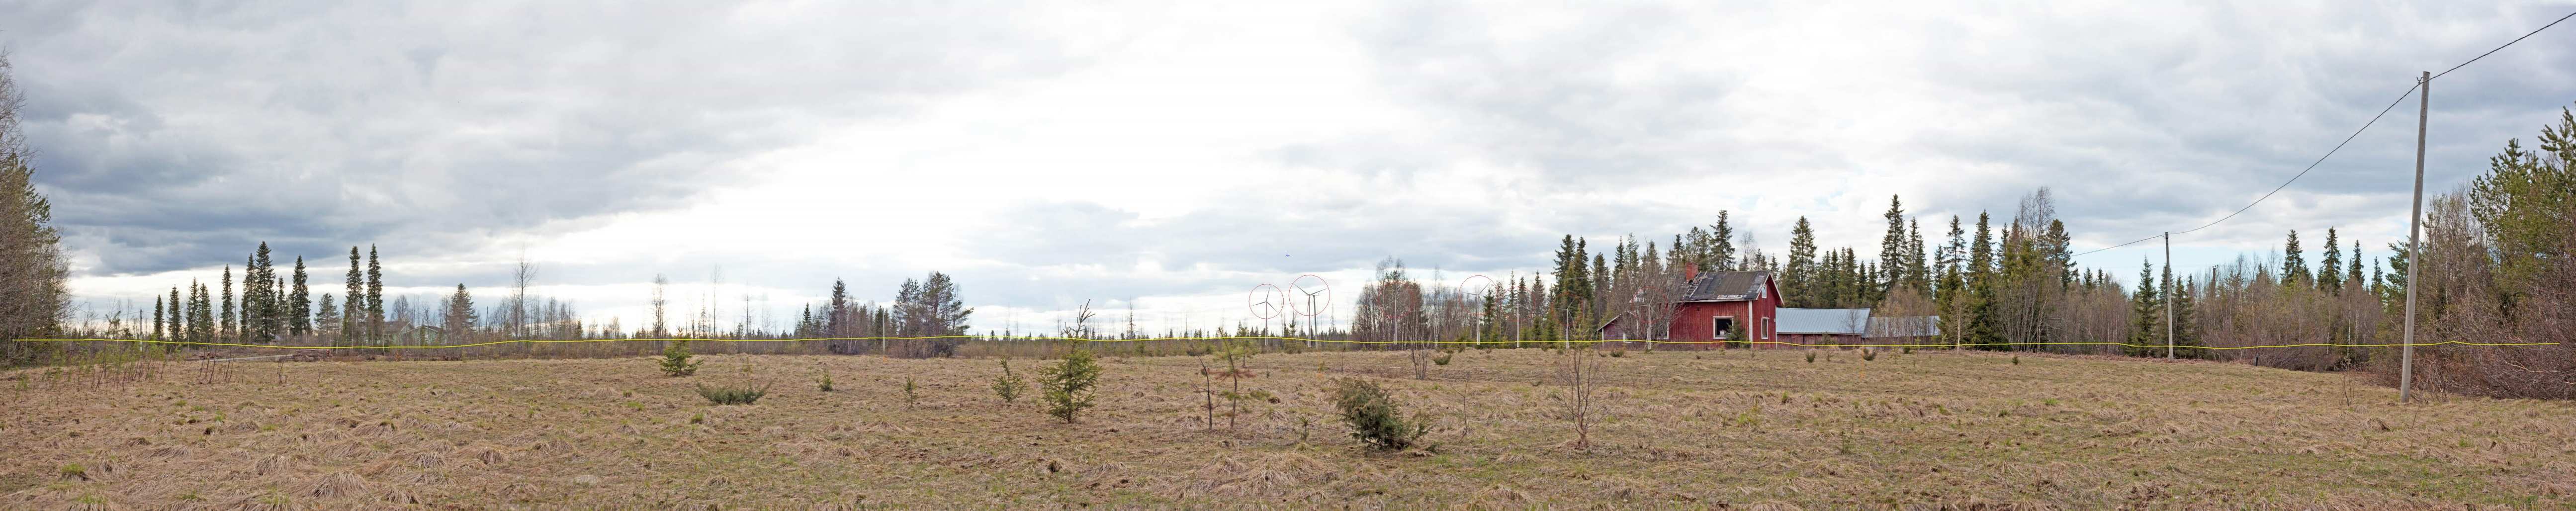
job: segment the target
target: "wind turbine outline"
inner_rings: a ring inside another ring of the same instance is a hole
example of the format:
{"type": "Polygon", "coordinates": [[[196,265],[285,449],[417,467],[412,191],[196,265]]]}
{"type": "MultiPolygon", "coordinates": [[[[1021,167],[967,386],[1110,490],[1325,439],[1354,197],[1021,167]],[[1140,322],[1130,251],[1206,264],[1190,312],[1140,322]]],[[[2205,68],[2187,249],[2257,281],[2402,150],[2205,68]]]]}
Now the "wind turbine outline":
{"type": "Polygon", "coordinates": [[[1279,303],[1285,301],[1285,295],[1277,286],[1266,283],[1255,285],[1247,295],[1247,308],[1254,316],[1263,320],[1263,335],[1269,335],[1270,320],[1279,317],[1284,308],[1279,303]],[[1262,292],[1265,288],[1269,289],[1267,293],[1262,292]],[[1258,301],[1253,300],[1258,297],[1258,301]]]}
{"type": "Polygon", "coordinates": [[[1316,334],[1315,318],[1330,304],[1331,290],[1328,280],[1318,275],[1308,273],[1291,280],[1290,287],[1305,295],[1306,307],[1299,309],[1296,301],[1290,301],[1291,312],[1306,316],[1308,320],[1305,335],[1312,339],[1316,334]],[[1311,290],[1302,283],[1311,277],[1315,287],[1311,290]]]}

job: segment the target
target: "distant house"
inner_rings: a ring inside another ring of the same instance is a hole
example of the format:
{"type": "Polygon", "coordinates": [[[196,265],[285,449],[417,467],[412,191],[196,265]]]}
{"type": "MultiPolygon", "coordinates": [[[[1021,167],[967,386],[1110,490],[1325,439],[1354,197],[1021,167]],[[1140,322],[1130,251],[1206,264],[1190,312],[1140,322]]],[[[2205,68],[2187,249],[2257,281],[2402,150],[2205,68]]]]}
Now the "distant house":
{"type": "MultiPolygon", "coordinates": [[[[1713,272],[1702,275],[1686,267],[1684,280],[1669,320],[1667,331],[1659,340],[1702,343],[1695,346],[1714,347],[1713,341],[1747,341],[1759,342],[1773,340],[1776,333],[1774,319],[1781,299],[1771,273],[1758,271],[1713,272]]],[[[1631,314],[1623,314],[1600,326],[1598,332],[1606,339],[1649,339],[1650,329],[1640,328],[1641,318],[1631,314]]]]}
{"type": "Polygon", "coordinates": [[[1871,325],[1870,309],[1779,308],[1777,312],[1778,322],[1777,332],[1783,342],[1802,344],[1860,344],[1871,325]]]}

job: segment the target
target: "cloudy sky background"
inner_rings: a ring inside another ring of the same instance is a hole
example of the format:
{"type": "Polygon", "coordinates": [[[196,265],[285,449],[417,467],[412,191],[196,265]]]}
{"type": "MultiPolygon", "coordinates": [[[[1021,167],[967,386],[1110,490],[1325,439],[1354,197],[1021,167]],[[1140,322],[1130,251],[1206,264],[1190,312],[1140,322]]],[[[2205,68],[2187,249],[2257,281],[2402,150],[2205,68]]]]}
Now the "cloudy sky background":
{"type": "MultiPolygon", "coordinates": [[[[2409,87],[2417,71],[2441,71],[2576,9],[2562,3],[2247,2],[2237,5],[1638,3],[1539,4],[1374,2],[1344,4],[980,3],[431,3],[365,8],[339,2],[150,3],[0,0],[0,33],[30,104],[22,115],[78,273],[73,290],[101,311],[237,265],[257,242],[312,259],[317,289],[337,290],[349,245],[375,244],[386,255],[388,292],[428,297],[462,283],[495,301],[520,256],[538,264],[540,293],[575,301],[588,316],[637,325],[652,276],[670,275],[680,308],[714,296],[731,318],[749,295],[781,325],[843,277],[866,299],[888,300],[901,279],[944,270],[961,280],[979,328],[1049,329],[1084,299],[1153,328],[1245,321],[1244,290],[1314,272],[1332,279],[1345,303],[1377,259],[1399,256],[1427,280],[1543,270],[1558,235],[1588,236],[1598,247],[1627,232],[1659,242],[1726,209],[1775,253],[1800,215],[1815,222],[1821,243],[1875,254],[1889,195],[1901,195],[1937,245],[1951,215],[2009,214],[2018,196],[2049,186],[2081,251],[2202,224],[2236,210],[2304,167],[2409,87]]],[[[2411,98],[2312,174],[2239,218],[2175,240],[2176,264],[2193,268],[2277,250],[2286,230],[2300,229],[2312,255],[2329,226],[2380,255],[2404,233],[2416,118],[2411,98]]],[[[2435,83],[2426,187],[2436,193],[2465,183],[2509,137],[2529,138],[2576,100],[2576,27],[2559,26],[2435,83]]],[[[2078,262],[2131,275],[2151,243],[2089,255],[2078,262]]]]}

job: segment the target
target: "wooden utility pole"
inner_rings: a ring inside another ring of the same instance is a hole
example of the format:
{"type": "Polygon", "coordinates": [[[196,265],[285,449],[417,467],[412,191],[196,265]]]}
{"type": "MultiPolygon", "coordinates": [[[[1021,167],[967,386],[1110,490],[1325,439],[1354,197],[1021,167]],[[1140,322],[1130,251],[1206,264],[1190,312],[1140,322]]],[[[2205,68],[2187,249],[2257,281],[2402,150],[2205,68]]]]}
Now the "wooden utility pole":
{"type": "Polygon", "coordinates": [[[2420,234],[2424,155],[2431,75],[2428,71],[2419,76],[2419,122],[2417,151],[2415,165],[2413,200],[2410,211],[2410,230],[2407,256],[2408,260],[2406,303],[2402,341],[2400,399],[2405,403],[2411,396],[2412,356],[2415,344],[2416,314],[2416,290],[2425,251],[2420,243],[2420,234]]]}
{"type": "Polygon", "coordinates": [[[2176,287],[2171,285],[2170,240],[2170,231],[2163,234],[2166,270],[2164,273],[2167,277],[2164,283],[2164,308],[2166,319],[2167,346],[2168,350],[2167,357],[2170,360],[2175,358],[2175,339],[2173,299],[2172,295],[2176,287]]]}

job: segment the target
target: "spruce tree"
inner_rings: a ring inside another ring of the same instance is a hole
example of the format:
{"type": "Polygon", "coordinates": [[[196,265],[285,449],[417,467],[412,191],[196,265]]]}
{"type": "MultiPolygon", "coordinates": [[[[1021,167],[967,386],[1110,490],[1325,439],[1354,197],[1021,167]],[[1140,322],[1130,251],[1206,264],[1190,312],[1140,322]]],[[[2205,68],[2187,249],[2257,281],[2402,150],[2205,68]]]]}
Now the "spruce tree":
{"type": "Polygon", "coordinates": [[[323,329],[342,329],[342,314],[335,296],[331,293],[326,292],[315,301],[317,308],[314,318],[313,330],[319,334],[323,329]]]}
{"type": "Polygon", "coordinates": [[[221,276],[221,300],[219,310],[220,315],[216,337],[230,341],[237,341],[239,337],[238,319],[232,282],[232,271],[228,265],[223,268],[221,276]]]}
{"type": "Polygon", "coordinates": [[[2290,230],[2283,254],[2281,273],[2281,284],[2286,285],[2307,285],[2313,281],[2305,262],[2296,230],[2290,230]]]}
{"type": "Polygon", "coordinates": [[[1703,259],[1699,263],[1702,271],[1730,271],[1739,270],[1736,261],[1738,249],[1733,243],[1734,232],[1729,221],[1729,211],[1720,210],[1716,223],[1710,226],[1710,236],[1703,259]]]}
{"type": "Polygon", "coordinates": [[[845,282],[841,279],[836,278],[833,284],[827,309],[823,318],[824,335],[828,337],[851,337],[851,305],[845,282]]]}
{"type": "MultiPolygon", "coordinates": [[[[2188,283],[2177,283],[2171,277],[2169,266],[2165,269],[2168,291],[2172,296],[2173,345],[2180,347],[2189,347],[2200,346],[2195,330],[2191,328],[2195,301],[2194,287],[2188,283]]],[[[2205,358],[2209,355],[2208,350],[2192,349],[2178,349],[2175,354],[2179,358],[2205,358]]]]}
{"type": "Polygon", "coordinates": [[[2363,266],[2361,244],[2356,240],[2352,245],[2352,250],[2349,254],[2350,264],[2346,265],[2348,270],[2343,279],[2345,287],[2361,287],[2364,283],[2361,267],[2363,266]]]}
{"type": "Polygon", "coordinates": [[[1816,307],[1820,302],[1817,250],[1810,222],[1802,215],[1794,224],[1787,263],[1780,282],[1787,306],[1796,307],[1816,307]]]}
{"type": "Polygon", "coordinates": [[[364,308],[363,303],[363,276],[360,255],[357,246],[352,246],[349,253],[349,265],[340,309],[342,313],[339,329],[339,335],[342,345],[357,345],[362,338],[363,329],[358,321],[364,308]]]}
{"type": "Polygon", "coordinates": [[[466,287],[460,282],[457,286],[454,294],[446,300],[444,330],[443,334],[451,343],[471,342],[472,332],[476,325],[477,313],[470,295],[466,287]]]}
{"type": "Polygon", "coordinates": [[[251,283],[256,283],[256,299],[251,301],[252,305],[245,307],[246,323],[254,326],[251,338],[258,342],[272,342],[284,327],[284,291],[277,284],[279,280],[274,269],[271,250],[265,242],[260,242],[253,256],[252,275],[245,280],[246,287],[252,287],[251,283]]]}
{"type": "Polygon", "coordinates": [[[367,337],[372,340],[380,340],[385,337],[381,326],[385,319],[385,311],[382,293],[381,270],[376,248],[370,244],[367,255],[365,308],[366,312],[367,337]]]}
{"type": "Polygon", "coordinates": [[[1932,295],[1933,271],[1926,252],[1926,243],[1919,225],[1919,219],[1908,219],[1908,238],[1906,250],[1907,259],[1901,263],[1906,265],[1905,272],[1909,279],[1906,284],[1922,295],[1927,297],[1932,295]]]}
{"type": "Polygon", "coordinates": [[[1908,245],[1908,232],[1901,197],[1892,195],[1890,207],[1883,215],[1888,227],[1883,235],[1879,259],[1889,271],[1884,272],[1883,281],[1877,283],[1878,292],[1882,294],[1886,291],[1906,284],[1911,277],[1904,272],[1909,266],[1908,245]]]}
{"type": "MultiPolygon", "coordinates": [[[[1995,265],[1997,256],[1988,213],[1981,212],[1976,227],[1965,277],[1968,286],[1966,312],[1967,326],[1962,335],[1967,343],[1974,344],[1999,342],[2001,330],[1996,321],[1994,304],[1998,282],[1995,265]]],[[[1994,349],[1994,346],[1982,346],[1986,349],[1994,349]]]]}
{"type": "Polygon", "coordinates": [[[154,340],[164,340],[165,312],[163,299],[156,294],[153,312],[153,326],[149,339],[154,340]]]}
{"type": "Polygon", "coordinates": [[[1964,233],[1958,216],[1954,215],[1950,222],[1950,228],[1947,234],[1947,243],[1941,247],[1938,260],[1934,262],[1940,275],[1940,279],[1932,295],[1937,308],[1945,315],[1954,316],[1958,314],[1952,307],[1964,290],[1965,283],[1961,268],[1964,264],[1962,253],[1965,248],[1964,233]]]}
{"type": "Polygon", "coordinates": [[[1582,244],[1570,235],[1565,235],[1561,241],[1560,248],[1556,255],[1554,271],[1556,277],[1555,294],[1551,300],[1553,308],[1547,314],[1557,321],[1571,321],[1576,308],[1584,299],[1580,291],[1589,289],[1588,278],[1584,276],[1587,271],[1582,244]]]}
{"type": "Polygon", "coordinates": [[[170,340],[181,341],[189,341],[193,340],[186,335],[185,322],[187,304],[182,300],[179,288],[174,286],[168,295],[169,309],[168,327],[170,340]]]}
{"type": "Polygon", "coordinates": [[[219,333],[217,322],[208,287],[201,283],[191,280],[191,304],[188,312],[190,323],[189,327],[190,340],[194,342],[217,342],[219,333]]]}
{"type": "Polygon", "coordinates": [[[2161,354],[2161,350],[2141,347],[2164,344],[2162,310],[2163,306],[2160,291],[2161,283],[2156,282],[2152,264],[2142,257],[2141,270],[2136,287],[2136,292],[2132,293],[2133,329],[2128,343],[2134,345],[2125,350],[2128,354],[2136,356],[2155,356],[2161,354]]]}
{"type": "Polygon", "coordinates": [[[2343,286],[2342,281],[2343,274],[2341,249],[2337,231],[2330,227],[2323,247],[2320,270],[2316,274],[2317,287],[2322,290],[2339,292],[2343,286]]]}
{"type": "Polygon", "coordinates": [[[292,278],[292,288],[288,316],[288,329],[290,333],[299,337],[310,334],[313,326],[312,322],[313,304],[309,294],[307,270],[302,257],[298,256],[295,261],[292,278]]]}

